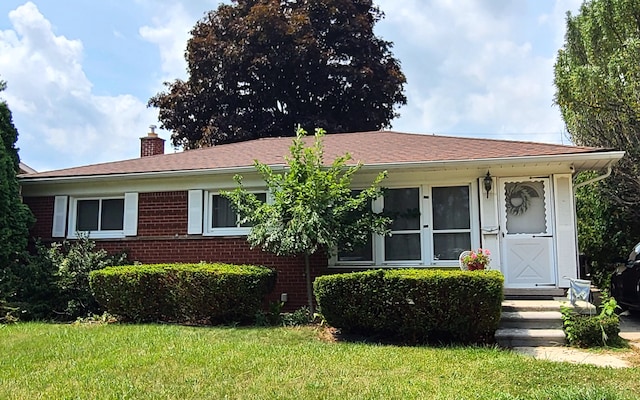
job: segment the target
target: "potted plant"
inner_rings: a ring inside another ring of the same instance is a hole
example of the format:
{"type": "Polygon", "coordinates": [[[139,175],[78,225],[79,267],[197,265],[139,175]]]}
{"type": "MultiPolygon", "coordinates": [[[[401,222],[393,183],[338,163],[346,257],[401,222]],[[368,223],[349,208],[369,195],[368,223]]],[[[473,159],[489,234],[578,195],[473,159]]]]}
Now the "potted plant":
{"type": "Polygon", "coordinates": [[[464,257],[463,256],[462,262],[466,265],[468,270],[483,270],[488,268],[490,261],[490,250],[480,248],[476,251],[472,251],[464,257]]]}

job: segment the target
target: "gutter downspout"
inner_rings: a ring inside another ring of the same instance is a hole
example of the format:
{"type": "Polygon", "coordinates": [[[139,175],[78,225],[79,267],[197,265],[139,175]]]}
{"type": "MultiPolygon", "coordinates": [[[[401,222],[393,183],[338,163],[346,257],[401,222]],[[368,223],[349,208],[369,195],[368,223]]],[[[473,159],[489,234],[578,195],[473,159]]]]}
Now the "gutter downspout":
{"type": "Polygon", "coordinates": [[[607,172],[604,174],[591,179],[587,181],[576,184],[573,186],[574,191],[580,187],[585,186],[592,183],[605,179],[610,176],[612,172],[612,168],[610,164],[607,167],[607,172]]]}

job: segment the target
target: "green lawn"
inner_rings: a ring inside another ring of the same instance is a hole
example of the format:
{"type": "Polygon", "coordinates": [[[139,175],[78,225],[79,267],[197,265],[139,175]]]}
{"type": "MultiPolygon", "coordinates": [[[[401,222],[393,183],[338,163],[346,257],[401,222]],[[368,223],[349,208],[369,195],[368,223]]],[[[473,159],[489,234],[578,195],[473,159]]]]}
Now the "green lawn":
{"type": "Polygon", "coordinates": [[[640,392],[640,369],[633,368],[618,370],[539,361],[495,348],[446,348],[408,347],[354,343],[332,343],[320,340],[315,328],[209,328],[166,325],[67,325],[35,323],[0,326],[0,399],[291,399],[628,399],[636,398],[640,392]]]}

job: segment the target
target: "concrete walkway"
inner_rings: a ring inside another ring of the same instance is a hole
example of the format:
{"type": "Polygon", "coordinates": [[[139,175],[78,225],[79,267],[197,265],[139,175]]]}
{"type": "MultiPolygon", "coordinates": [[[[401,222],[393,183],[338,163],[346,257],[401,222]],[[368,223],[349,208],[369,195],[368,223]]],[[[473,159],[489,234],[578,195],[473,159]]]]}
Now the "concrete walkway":
{"type": "Polygon", "coordinates": [[[622,368],[632,367],[635,366],[626,359],[631,355],[636,354],[635,360],[640,359],[640,312],[630,316],[628,312],[622,314],[620,318],[620,336],[630,342],[631,348],[626,351],[622,350],[610,351],[603,350],[597,351],[560,346],[554,347],[517,347],[512,350],[540,359],[552,361],[576,363],[577,364],[590,364],[603,367],[622,368]]]}

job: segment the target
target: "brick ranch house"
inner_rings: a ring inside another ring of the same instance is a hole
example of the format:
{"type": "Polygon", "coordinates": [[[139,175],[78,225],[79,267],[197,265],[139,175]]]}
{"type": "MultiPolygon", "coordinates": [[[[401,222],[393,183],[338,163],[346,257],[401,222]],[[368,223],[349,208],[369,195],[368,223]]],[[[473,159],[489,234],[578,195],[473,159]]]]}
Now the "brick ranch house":
{"type": "MultiPolygon", "coordinates": [[[[578,171],[592,170],[605,172],[625,154],[604,149],[550,144],[399,133],[390,130],[327,135],[324,139],[325,159],[330,161],[348,151],[365,165],[354,179],[354,189],[368,185],[379,171],[387,170],[386,193],[372,207],[395,216],[389,237],[373,236],[369,244],[359,251],[330,258],[318,253],[312,260],[313,277],[323,274],[376,267],[457,267],[460,251],[481,247],[492,251],[491,268],[503,271],[506,288],[568,288],[567,278],[578,277],[577,243],[573,177],[578,171]]],[[[101,247],[111,251],[126,250],[131,259],[146,263],[207,261],[260,264],[278,269],[278,282],[270,300],[277,300],[286,292],[287,309],[294,309],[306,304],[303,258],[275,256],[248,246],[245,236],[250,228],[239,226],[234,212],[219,191],[236,187],[233,176],[240,173],[247,189],[263,194],[265,201],[269,201],[264,184],[253,168],[254,158],[277,168],[284,168],[292,138],[268,138],[164,155],[164,141],[153,132],[141,139],[141,158],[45,172],[19,175],[23,198],[38,220],[31,234],[46,241],[74,240],[79,232],[87,232],[101,247]]]]}

